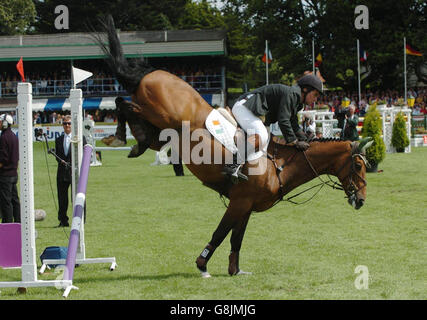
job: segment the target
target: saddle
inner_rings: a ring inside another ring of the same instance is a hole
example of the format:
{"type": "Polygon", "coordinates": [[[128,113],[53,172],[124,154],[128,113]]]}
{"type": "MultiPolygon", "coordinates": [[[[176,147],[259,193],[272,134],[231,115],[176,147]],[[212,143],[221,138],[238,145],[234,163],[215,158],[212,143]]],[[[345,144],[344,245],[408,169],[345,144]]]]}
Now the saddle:
{"type": "Polygon", "coordinates": [[[227,107],[225,108],[220,107],[216,109],[212,109],[211,113],[207,117],[205,121],[205,125],[209,132],[233,154],[237,153],[237,149],[234,138],[236,133],[238,129],[238,124],[231,112],[230,108],[227,107]]]}
{"type": "Polygon", "coordinates": [[[231,109],[227,106],[223,107],[221,107],[217,108],[217,111],[221,113],[225,118],[237,128],[238,126],[238,124],[233,114],[232,113],[231,109]]]}

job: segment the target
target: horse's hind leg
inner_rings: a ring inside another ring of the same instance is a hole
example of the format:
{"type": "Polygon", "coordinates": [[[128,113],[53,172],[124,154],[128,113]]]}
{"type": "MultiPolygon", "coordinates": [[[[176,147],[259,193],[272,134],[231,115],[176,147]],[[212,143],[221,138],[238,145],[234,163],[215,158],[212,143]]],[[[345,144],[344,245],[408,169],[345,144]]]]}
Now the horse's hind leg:
{"type": "MultiPolygon", "coordinates": [[[[203,277],[208,277],[210,276],[207,270],[207,264],[216,249],[222,242],[230,231],[232,229],[241,226],[246,227],[247,222],[251,209],[252,203],[246,199],[244,200],[236,201],[230,200],[229,206],[216,230],[213,234],[211,240],[196,260],[196,264],[203,277]]],[[[239,245],[237,246],[239,249],[243,238],[243,234],[236,237],[237,233],[233,232],[239,245]]]]}
{"type": "Polygon", "coordinates": [[[229,257],[229,266],[228,271],[230,275],[244,274],[248,274],[248,273],[241,271],[239,267],[239,254],[241,247],[242,242],[249,218],[251,213],[249,211],[243,218],[240,222],[236,224],[232,231],[232,234],[230,239],[231,247],[231,251],[229,257]]]}

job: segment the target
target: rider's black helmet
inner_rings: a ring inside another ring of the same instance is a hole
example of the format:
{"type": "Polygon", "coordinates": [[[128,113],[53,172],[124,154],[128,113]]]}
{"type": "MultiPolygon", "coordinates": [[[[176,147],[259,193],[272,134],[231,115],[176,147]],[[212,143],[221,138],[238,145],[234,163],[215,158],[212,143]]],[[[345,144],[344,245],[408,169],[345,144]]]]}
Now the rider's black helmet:
{"type": "Polygon", "coordinates": [[[297,82],[298,86],[302,87],[301,88],[305,87],[311,90],[316,90],[321,94],[323,94],[323,84],[321,80],[316,76],[311,74],[307,74],[300,78],[297,82]]]}

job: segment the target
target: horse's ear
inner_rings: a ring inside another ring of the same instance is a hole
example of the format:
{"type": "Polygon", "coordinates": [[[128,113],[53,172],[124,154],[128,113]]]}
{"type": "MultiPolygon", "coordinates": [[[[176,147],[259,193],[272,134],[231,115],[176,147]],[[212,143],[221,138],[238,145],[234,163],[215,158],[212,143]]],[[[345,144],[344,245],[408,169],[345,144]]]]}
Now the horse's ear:
{"type": "Polygon", "coordinates": [[[358,149],[360,153],[365,153],[366,149],[370,147],[373,143],[374,142],[372,137],[365,137],[367,138],[363,138],[359,143],[358,149]]]}

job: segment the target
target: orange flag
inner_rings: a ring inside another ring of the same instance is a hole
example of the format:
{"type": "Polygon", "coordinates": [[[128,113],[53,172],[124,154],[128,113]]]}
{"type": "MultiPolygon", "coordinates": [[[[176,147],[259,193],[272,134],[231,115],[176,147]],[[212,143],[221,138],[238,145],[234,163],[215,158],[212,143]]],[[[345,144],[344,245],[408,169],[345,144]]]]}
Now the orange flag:
{"type": "Polygon", "coordinates": [[[23,63],[23,58],[21,57],[16,66],[17,69],[21,77],[23,83],[24,82],[25,82],[24,72],[23,63]]]}

